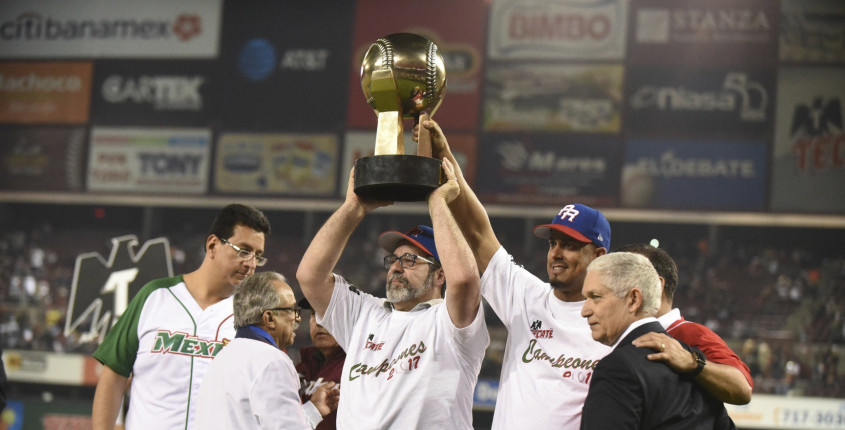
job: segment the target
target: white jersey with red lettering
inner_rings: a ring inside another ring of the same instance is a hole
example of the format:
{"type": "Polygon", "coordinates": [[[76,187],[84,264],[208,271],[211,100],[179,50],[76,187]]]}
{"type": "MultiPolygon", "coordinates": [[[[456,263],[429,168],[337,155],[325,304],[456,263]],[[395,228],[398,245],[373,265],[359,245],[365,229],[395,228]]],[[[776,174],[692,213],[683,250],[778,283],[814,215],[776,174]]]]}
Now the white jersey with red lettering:
{"type": "Polygon", "coordinates": [[[589,326],[580,313],[584,302],[564,302],[554,296],[552,287],[515,263],[503,247],[494,254],[482,277],[482,294],[508,330],[508,338],[503,363],[492,428],[502,430],[521,428],[550,429],[579,429],[582,408],[587,394],[592,373],[598,361],[610,352],[610,348],[593,340],[589,326]]]}
{"type": "Polygon", "coordinates": [[[409,312],[396,311],[386,301],[358,290],[336,274],[334,291],[325,315],[316,321],[330,331],[347,354],[341,379],[342,392],[337,415],[337,429],[472,429],[472,415],[473,395],[485,350],[490,342],[482,305],[471,325],[461,329],[454,326],[442,299],[421,304],[409,312]]]}
{"type": "Polygon", "coordinates": [[[192,429],[194,420],[195,401],[202,379],[213,359],[228,342],[235,337],[232,296],[202,310],[187,289],[182,276],[153,280],[143,287],[134,298],[93,355],[99,361],[120,375],[132,377],[129,407],[125,424],[126,430],[159,428],[176,429],[192,429]]]}

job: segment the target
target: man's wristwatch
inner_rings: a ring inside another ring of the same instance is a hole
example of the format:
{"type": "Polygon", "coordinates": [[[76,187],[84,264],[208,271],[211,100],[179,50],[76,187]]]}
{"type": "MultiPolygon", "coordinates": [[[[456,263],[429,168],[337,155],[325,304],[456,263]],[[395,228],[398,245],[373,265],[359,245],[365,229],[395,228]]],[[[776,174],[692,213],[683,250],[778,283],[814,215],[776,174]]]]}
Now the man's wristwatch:
{"type": "Polygon", "coordinates": [[[706,357],[702,351],[697,348],[691,348],[691,353],[696,363],[697,367],[692,371],[687,374],[691,377],[694,377],[701,373],[706,365],[706,357]]]}

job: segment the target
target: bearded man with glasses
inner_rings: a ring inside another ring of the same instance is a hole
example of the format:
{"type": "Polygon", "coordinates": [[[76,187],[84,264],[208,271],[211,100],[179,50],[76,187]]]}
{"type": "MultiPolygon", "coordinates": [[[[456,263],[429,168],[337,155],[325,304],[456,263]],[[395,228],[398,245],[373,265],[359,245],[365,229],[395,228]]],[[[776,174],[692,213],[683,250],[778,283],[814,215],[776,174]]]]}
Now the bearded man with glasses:
{"type": "Polygon", "coordinates": [[[231,203],[219,211],[205,240],[205,257],[200,267],[191,273],[151,281],[138,292],[93,355],[103,366],[95,393],[92,411],[93,429],[114,429],[130,376],[132,380],[125,426],[127,430],[154,428],[193,429],[196,415],[196,393],[211,362],[224,346],[235,337],[232,294],[260,266],[266,262],[264,255],[265,236],[270,233],[270,225],[264,214],[253,207],[231,203]]]}
{"type": "Polygon", "coordinates": [[[328,330],[347,353],[340,382],[341,392],[336,421],[338,429],[472,429],[473,394],[484,353],[489,341],[480,294],[480,279],[475,260],[447,205],[460,193],[451,163],[444,159],[443,168],[448,180],[428,196],[428,205],[433,227],[420,225],[405,233],[389,231],[379,235],[378,244],[389,254],[384,260],[387,299],[378,298],[359,290],[333,271],[349,238],[368,212],[391,203],[362,199],[353,192],[354,172],[350,176],[345,201],[320,229],[306,251],[297,271],[297,279],[316,316],[316,322],[328,330]],[[449,289],[444,288],[448,277],[449,289]]]}

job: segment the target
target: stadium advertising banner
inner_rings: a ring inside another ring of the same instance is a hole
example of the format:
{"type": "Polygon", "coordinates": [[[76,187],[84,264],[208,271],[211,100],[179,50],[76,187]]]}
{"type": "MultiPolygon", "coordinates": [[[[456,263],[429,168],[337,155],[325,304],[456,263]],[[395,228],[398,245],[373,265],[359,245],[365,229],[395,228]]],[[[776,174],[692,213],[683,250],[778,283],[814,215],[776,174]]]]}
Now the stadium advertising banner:
{"type": "Polygon", "coordinates": [[[620,0],[493,0],[488,27],[488,55],[491,60],[543,59],[554,60],[620,60],[624,57],[628,1],[620,0]]]}
{"type": "Polygon", "coordinates": [[[643,66],[628,67],[626,88],[625,125],[626,130],[651,134],[678,132],[689,134],[716,135],[737,135],[754,137],[769,136],[772,128],[775,96],[775,68],[750,69],[743,67],[712,68],[698,67],[659,68],[643,66]]]}
{"type": "Polygon", "coordinates": [[[778,24],[778,2],[769,0],[709,0],[703,2],[699,0],[641,0],[632,5],[628,62],[636,64],[765,64],[774,65],[777,58],[778,24]]]}
{"type": "Polygon", "coordinates": [[[845,63],[845,35],[842,30],[845,25],[845,3],[840,0],[781,0],[780,46],[780,59],[784,62],[836,63],[841,64],[845,63]]]}
{"type": "Polygon", "coordinates": [[[117,191],[135,193],[151,192],[162,194],[203,194],[207,191],[211,132],[207,129],[189,129],[113,128],[94,127],[91,134],[89,150],[87,183],[89,191],[117,191]]]}
{"type": "Polygon", "coordinates": [[[294,195],[329,196],[334,194],[337,180],[339,146],[337,135],[257,134],[222,134],[218,141],[216,154],[214,190],[221,193],[282,194],[294,195]]]}
{"type": "Polygon", "coordinates": [[[7,190],[56,191],[82,191],[84,180],[84,152],[87,146],[85,138],[86,132],[84,128],[63,126],[46,128],[27,127],[5,128],[0,129],[0,189],[7,190]]]}
{"type": "MultiPolygon", "coordinates": [[[[338,196],[345,197],[348,175],[357,158],[373,156],[376,136],[376,132],[362,131],[346,133],[343,155],[343,161],[340,171],[340,185],[338,189],[338,196]]],[[[477,151],[477,138],[475,134],[459,133],[449,133],[448,140],[450,149],[458,162],[464,177],[471,187],[475,184],[477,151]]],[[[404,135],[405,154],[416,155],[417,151],[417,144],[411,138],[411,133],[407,131],[404,135]]]]}
{"type": "Polygon", "coordinates": [[[365,53],[372,43],[384,36],[395,33],[414,33],[427,38],[436,44],[444,61],[447,83],[444,100],[433,117],[445,130],[454,131],[476,130],[478,120],[487,15],[489,1],[477,0],[454,1],[450,0],[432,0],[417,4],[387,0],[357,1],[352,52],[347,74],[349,92],[347,108],[348,116],[348,126],[353,129],[371,130],[377,127],[377,118],[365,100],[360,81],[361,62],[365,53]]]}
{"type": "Polygon", "coordinates": [[[95,341],[99,343],[108,331],[127,308],[130,301],[141,289],[144,285],[153,280],[173,276],[169,242],[165,237],[148,240],[139,250],[135,250],[139,243],[135,234],[111,238],[112,247],[107,259],[98,252],[89,252],[78,255],[75,262],[73,282],[71,288],[64,330],[65,337],[76,333],[80,335],[79,342],[84,343],[95,341]]]}
{"type": "Polygon", "coordinates": [[[611,137],[543,135],[511,134],[483,135],[479,151],[477,173],[477,193],[482,200],[497,203],[520,204],[558,205],[563,201],[577,201],[589,205],[608,206],[615,205],[620,167],[618,139],[611,137]]]}
{"type": "Polygon", "coordinates": [[[2,62],[0,66],[0,123],[45,123],[78,124],[87,122],[89,116],[92,70],[92,64],[88,62],[2,62]]]}
{"type": "Polygon", "coordinates": [[[140,2],[132,0],[76,0],[71,3],[60,0],[3,0],[3,13],[0,19],[0,58],[151,58],[211,58],[217,56],[218,48],[221,0],[181,0],[177,2],[140,2]]]}
{"type": "Polygon", "coordinates": [[[349,41],[351,34],[353,2],[311,1],[294,3],[244,0],[225,2],[223,29],[226,37],[222,39],[221,57],[216,67],[215,90],[220,99],[220,122],[224,128],[246,131],[342,131],[344,123],[347,90],[346,81],[350,53],[349,41]],[[319,27],[303,31],[308,23],[318,23],[319,27]]]}
{"type": "Polygon", "coordinates": [[[606,64],[586,65],[531,64],[507,63],[490,64],[487,68],[483,114],[483,128],[487,131],[542,131],[604,133],[616,133],[620,131],[621,113],[620,98],[623,75],[622,65],[606,64]]]}
{"type": "Polygon", "coordinates": [[[127,124],[138,125],[205,126],[209,125],[213,110],[211,102],[212,95],[211,72],[215,63],[208,61],[171,61],[133,60],[127,61],[97,60],[95,69],[93,91],[92,123],[96,125],[120,125],[127,124]]]}
{"type": "Polygon", "coordinates": [[[768,176],[767,165],[769,144],[764,141],[706,141],[687,139],[680,140],[642,139],[631,139],[626,142],[626,156],[621,181],[620,199],[623,206],[632,207],[675,209],[763,210],[765,205],[766,180],[768,176]]]}
{"type": "Polygon", "coordinates": [[[738,428],[749,429],[816,430],[829,429],[845,429],[845,403],[842,399],[761,394],[755,394],[748,405],[739,405],[725,404],[726,409],[738,428]]]}
{"type": "Polygon", "coordinates": [[[773,165],[771,206],[773,210],[796,212],[845,212],[845,199],[842,194],[845,181],[845,113],[845,81],[841,69],[827,68],[783,68],[780,73],[773,165]]]}

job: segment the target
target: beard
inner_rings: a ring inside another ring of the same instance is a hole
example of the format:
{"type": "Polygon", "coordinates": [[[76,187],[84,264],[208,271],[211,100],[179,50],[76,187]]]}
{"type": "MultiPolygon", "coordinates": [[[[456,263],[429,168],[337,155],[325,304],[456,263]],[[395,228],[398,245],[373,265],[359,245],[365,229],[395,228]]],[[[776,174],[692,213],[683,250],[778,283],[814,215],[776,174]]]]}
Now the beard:
{"type": "Polygon", "coordinates": [[[387,280],[386,287],[386,293],[388,301],[395,304],[409,301],[421,298],[429,294],[433,288],[433,276],[435,272],[431,271],[421,286],[417,287],[412,286],[406,277],[399,273],[395,273],[387,280]],[[392,282],[397,279],[402,285],[397,285],[392,282]]]}

